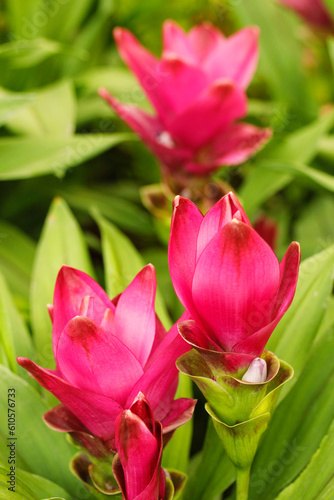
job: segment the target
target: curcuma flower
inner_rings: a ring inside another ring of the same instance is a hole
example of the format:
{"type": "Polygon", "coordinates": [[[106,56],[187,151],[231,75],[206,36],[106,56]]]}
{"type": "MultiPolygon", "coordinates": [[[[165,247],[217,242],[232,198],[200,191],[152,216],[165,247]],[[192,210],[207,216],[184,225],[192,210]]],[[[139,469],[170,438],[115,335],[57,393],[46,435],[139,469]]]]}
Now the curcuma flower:
{"type": "Polygon", "coordinates": [[[169,249],[169,266],[172,280],[176,293],[194,321],[186,321],[179,324],[179,331],[185,340],[205,354],[214,358],[223,353],[230,372],[237,372],[241,366],[248,366],[254,358],[260,356],[271,334],[293,299],[297,282],[300,257],[299,243],[292,242],[280,264],[271,248],[252,227],[245,213],[234,194],[230,193],[220,200],[204,217],[192,202],[182,197],[175,197],[169,249]]]}
{"type": "Polygon", "coordinates": [[[121,104],[105,89],[100,90],[100,95],[113,107],[116,112],[141,138],[147,146],[160,161],[165,176],[192,174],[200,176],[207,175],[222,165],[234,165],[242,163],[264,145],[271,135],[270,129],[261,129],[249,124],[236,122],[247,115],[247,98],[245,91],[257,66],[258,56],[258,28],[246,28],[227,38],[213,26],[207,23],[196,26],[187,34],[173,21],[165,21],[163,28],[163,52],[160,60],[146,50],[130,32],[122,28],[117,28],[114,33],[117,45],[122,58],[135,75],[155,110],[155,114],[151,115],[131,104],[121,104]]]}
{"type": "Polygon", "coordinates": [[[188,349],[179,341],[175,327],[167,334],[155,314],[154,307],[156,288],[155,268],[148,264],[134,279],[121,295],[112,301],[94,280],[81,271],[65,266],[61,268],[56,281],[53,306],[48,306],[53,324],[52,339],[56,370],[44,369],[27,358],[18,358],[18,362],[45,388],[56,396],[62,403],[45,414],[46,423],[57,430],[68,432],[94,456],[108,455],[115,450],[115,421],[118,414],[132,405],[139,392],[144,393],[151,406],[155,419],[162,422],[164,433],[170,433],[177,427],[191,418],[195,402],[189,399],[173,400],[179,379],[174,360],[188,349]]]}
{"type": "Polygon", "coordinates": [[[334,21],[331,16],[331,15],[326,6],[322,0],[277,0],[282,4],[292,9],[298,14],[311,26],[329,33],[334,33],[334,21]]]}

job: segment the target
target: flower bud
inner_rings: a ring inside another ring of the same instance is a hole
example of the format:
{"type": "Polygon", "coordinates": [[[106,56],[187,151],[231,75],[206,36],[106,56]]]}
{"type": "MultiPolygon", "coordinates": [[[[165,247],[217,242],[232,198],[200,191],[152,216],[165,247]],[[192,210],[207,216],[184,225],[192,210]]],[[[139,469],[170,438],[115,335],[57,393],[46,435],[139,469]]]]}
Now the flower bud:
{"type": "Polygon", "coordinates": [[[242,381],[254,383],[262,383],[266,381],[267,377],[267,365],[265,360],[257,357],[251,363],[248,369],[242,378],[242,381]]]}

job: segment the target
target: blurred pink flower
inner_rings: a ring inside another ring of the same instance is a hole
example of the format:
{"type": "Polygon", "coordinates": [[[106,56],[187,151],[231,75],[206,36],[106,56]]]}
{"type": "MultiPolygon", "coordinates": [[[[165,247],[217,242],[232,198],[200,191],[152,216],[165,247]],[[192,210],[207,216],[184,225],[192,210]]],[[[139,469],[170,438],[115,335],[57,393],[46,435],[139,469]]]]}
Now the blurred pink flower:
{"type": "Polygon", "coordinates": [[[322,0],[277,0],[282,4],[292,9],[298,13],[305,21],[316,28],[329,32],[334,33],[334,22],[332,18],[330,13],[325,5],[322,0]]]}
{"type": "Polygon", "coordinates": [[[113,462],[113,473],[121,489],[123,500],[156,500],[163,499],[165,495],[165,475],[161,465],[161,461],[163,445],[162,432],[162,427],[161,423],[154,420],[152,411],[147,401],[140,393],[130,409],[124,411],[116,418],[116,448],[118,453],[113,462]]]}
{"type": "Polygon", "coordinates": [[[205,176],[222,165],[236,165],[246,160],[267,142],[271,135],[270,129],[260,129],[250,124],[235,122],[247,114],[247,98],[245,91],[252,77],[258,63],[258,43],[259,31],[257,27],[244,28],[227,39],[218,29],[208,23],[196,26],[187,34],[173,21],[165,21],[163,28],[163,52],[160,60],[148,52],[128,30],[121,28],[115,29],[114,34],[119,51],[124,61],[135,75],[155,110],[155,115],[148,114],[134,105],[120,103],[105,89],[100,89],[100,94],[114,109],[123,120],[138,134],[148,147],[159,159],[165,174],[171,175],[181,172],[205,176]]]}
{"type": "Polygon", "coordinates": [[[176,359],[188,349],[185,343],[181,343],[175,325],[167,335],[155,312],[154,307],[156,288],[155,268],[148,264],[134,279],[119,297],[111,301],[101,287],[85,273],[66,266],[62,266],[56,281],[53,306],[48,306],[53,323],[52,339],[56,370],[43,369],[27,358],[18,358],[18,362],[45,388],[56,396],[63,403],[45,414],[45,421],[52,427],[60,431],[73,432],[78,440],[93,453],[102,454],[104,445],[108,449],[114,449],[115,420],[118,414],[132,405],[139,392],[143,393],[151,405],[155,419],[162,422],[166,434],[191,418],[195,402],[190,399],[174,399],[178,381],[178,374],[175,364],[176,359]],[[100,439],[103,446],[91,440],[91,434],[100,439]]]}
{"type": "Polygon", "coordinates": [[[293,299],[297,282],[300,257],[299,243],[291,243],[281,263],[268,245],[252,227],[245,213],[234,194],[230,193],[220,200],[204,217],[195,205],[187,199],[180,197],[175,197],[169,248],[169,265],[171,277],[176,293],[194,321],[185,321],[179,325],[179,330],[184,339],[194,346],[205,351],[232,353],[229,358],[233,369],[237,369],[239,365],[248,365],[255,357],[260,356],[271,334],[293,299]]]}

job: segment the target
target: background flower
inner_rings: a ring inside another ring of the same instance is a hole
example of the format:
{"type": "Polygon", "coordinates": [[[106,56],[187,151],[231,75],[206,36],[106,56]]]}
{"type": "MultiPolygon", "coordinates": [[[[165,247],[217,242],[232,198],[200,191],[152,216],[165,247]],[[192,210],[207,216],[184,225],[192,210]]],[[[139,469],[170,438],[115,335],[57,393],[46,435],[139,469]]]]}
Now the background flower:
{"type": "Polygon", "coordinates": [[[115,39],[122,58],[136,76],[156,112],[153,116],[130,104],[121,104],[103,88],[99,93],[109,103],[123,120],[136,132],[159,159],[164,169],[170,174],[175,170],[200,175],[206,175],[222,165],[233,165],[241,163],[258,150],[271,136],[270,129],[259,129],[250,124],[235,123],[247,114],[247,98],[244,90],[248,85],[256,68],[258,57],[258,42],[259,30],[255,28],[246,28],[227,38],[217,29],[208,23],[196,26],[187,34],[173,21],[165,21],[163,29],[163,52],[160,60],[146,50],[128,30],[121,28],[115,30],[115,39]]]}

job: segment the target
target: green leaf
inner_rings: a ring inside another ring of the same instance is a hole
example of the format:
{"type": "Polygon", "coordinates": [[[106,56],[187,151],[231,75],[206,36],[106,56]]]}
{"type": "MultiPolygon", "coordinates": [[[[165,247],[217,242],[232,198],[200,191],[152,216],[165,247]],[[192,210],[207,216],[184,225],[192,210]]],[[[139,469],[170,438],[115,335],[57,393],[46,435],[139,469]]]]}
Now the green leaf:
{"type": "Polygon", "coordinates": [[[20,94],[16,94],[8,93],[2,89],[0,89],[0,126],[4,124],[8,121],[12,119],[21,109],[34,100],[33,94],[26,94],[22,93],[20,94]]]}
{"type": "Polygon", "coordinates": [[[243,26],[248,25],[258,25],[261,31],[260,46],[260,59],[259,70],[269,82],[271,90],[277,100],[289,102],[290,108],[294,109],[299,115],[308,117],[312,116],[315,105],[312,99],[301,64],[302,54],[302,45],[299,39],[295,35],[296,20],[284,9],[273,2],[264,2],[260,0],[253,0],[249,2],[239,2],[234,7],[235,14],[241,21],[243,26]],[[279,45],[276,40],[280,40],[279,45]]]}
{"type": "Polygon", "coordinates": [[[132,137],[131,134],[79,134],[64,138],[51,137],[35,138],[1,138],[0,143],[0,154],[2,159],[0,167],[0,180],[4,180],[23,179],[48,174],[52,174],[62,177],[68,168],[78,165],[108,149],[132,137]]]}
{"type": "Polygon", "coordinates": [[[17,466],[27,471],[41,476],[62,486],[75,498],[79,497],[80,491],[84,491],[80,483],[71,473],[69,469],[69,462],[75,450],[67,441],[64,434],[56,432],[50,429],[43,423],[42,416],[50,407],[43,401],[38,393],[27,383],[4,367],[0,366],[0,379],[1,395],[0,400],[1,462],[7,465],[8,449],[7,445],[10,440],[7,424],[7,415],[8,401],[7,396],[9,388],[15,388],[16,412],[16,424],[15,437],[17,438],[15,446],[17,466]]]}
{"type": "Polygon", "coordinates": [[[10,287],[15,299],[24,300],[28,302],[29,296],[30,279],[36,247],[35,243],[22,231],[18,228],[6,222],[0,220],[0,269],[10,287]]]}
{"type": "Polygon", "coordinates": [[[265,162],[265,168],[271,170],[283,173],[287,173],[291,174],[295,177],[303,177],[312,181],[330,191],[334,192],[334,177],[324,172],[320,171],[301,163],[297,162],[281,161],[276,161],[274,160],[265,162]]]}
{"type": "Polygon", "coordinates": [[[332,1],[330,0],[323,0],[323,2],[329,12],[334,19],[334,6],[332,1]]]}
{"type": "Polygon", "coordinates": [[[284,395],[297,380],[305,364],[310,349],[315,338],[325,313],[327,302],[332,290],[334,258],[334,246],[332,246],[306,260],[301,264],[299,278],[296,293],[292,304],[275,329],[267,345],[267,349],[271,350],[280,358],[292,365],[295,371],[295,375],[292,381],[283,390],[284,395]]]}
{"type": "MultiPolygon", "coordinates": [[[[109,296],[113,297],[122,292],[140,270],[145,266],[145,262],[130,240],[113,225],[105,219],[95,210],[93,215],[100,229],[102,241],[102,250],[104,263],[106,288],[109,296]]],[[[156,312],[166,328],[170,327],[171,323],[159,290],[157,290],[156,303],[156,312]]]]}
{"type": "Polygon", "coordinates": [[[274,414],[259,451],[255,458],[250,485],[250,500],[256,500],[260,497],[271,500],[286,486],[297,477],[304,468],[318,447],[323,437],[327,432],[334,417],[334,401],[332,395],[332,389],[334,381],[334,359],[333,355],[334,343],[334,336],[332,331],[331,334],[323,338],[312,350],[306,361],[303,372],[292,389],[279,406],[274,414]]]}
{"type": "MultiPolygon", "coordinates": [[[[171,441],[167,445],[163,453],[162,466],[166,469],[172,469],[186,473],[188,469],[193,428],[193,420],[191,419],[190,421],[176,430],[171,441]]],[[[174,399],[181,398],[193,398],[192,383],[190,378],[180,373],[179,376],[179,382],[177,392],[174,399]]]]}
{"type": "Polygon", "coordinates": [[[101,214],[105,216],[122,229],[135,234],[151,236],[153,230],[151,220],[149,215],[142,207],[142,206],[127,199],[119,197],[117,194],[110,194],[99,189],[89,189],[79,186],[71,186],[71,189],[63,189],[59,191],[62,197],[73,207],[79,210],[88,211],[93,207],[97,208],[101,214]]]}
{"type": "Polygon", "coordinates": [[[31,337],[25,324],[22,318],[18,312],[12,298],[5,281],[0,273],[0,336],[1,356],[3,352],[6,359],[1,359],[1,363],[9,367],[14,373],[18,373],[18,367],[20,375],[22,375],[26,378],[28,378],[27,372],[19,367],[16,361],[17,356],[21,356],[31,358],[34,351],[31,337]]]}
{"type": "MultiPolygon", "coordinates": [[[[68,500],[72,497],[61,487],[57,484],[46,479],[42,477],[28,472],[18,468],[15,472],[16,472],[16,485],[15,489],[17,493],[19,488],[26,489],[32,491],[34,494],[34,498],[38,500],[43,499],[59,497],[68,500]]],[[[1,468],[0,477],[2,479],[1,468]]]]}
{"type": "Polygon", "coordinates": [[[212,500],[218,495],[229,487],[235,481],[235,468],[228,458],[222,446],[215,430],[211,418],[209,421],[203,448],[197,465],[191,473],[188,478],[182,498],[185,500],[212,500]]]}
{"type": "MultiPolygon", "coordinates": [[[[15,69],[18,68],[29,68],[37,65],[55,54],[60,53],[63,49],[62,45],[57,42],[43,38],[31,40],[23,38],[15,41],[0,45],[0,60],[6,69],[11,68],[15,69]]],[[[3,74],[6,75],[6,70],[3,74]]]]}
{"type": "MultiPolygon", "coordinates": [[[[318,500],[321,494],[327,486],[329,482],[333,481],[334,432],[334,420],[328,433],[323,439],[319,448],[314,455],[306,468],[296,480],[277,497],[277,500],[289,500],[293,498],[303,498],[309,500],[318,500]]],[[[327,496],[328,500],[331,496],[327,496]]]]}
{"type": "Polygon", "coordinates": [[[320,118],[309,125],[299,129],[286,137],[283,142],[274,142],[270,145],[258,156],[258,160],[243,185],[239,193],[242,199],[244,208],[246,212],[250,212],[258,207],[271,196],[290,183],[293,179],[293,175],[285,171],[279,172],[273,171],[267,166],[274,162],[278,163],[282,161],[284,163],[289,162],[308,163],[314,158],[318,151],[323,135],[330,130],[334,122],[334,111],[331,112],[320,118]]]}
{"type": "Polygon", "coordinates": [[[11,120],[7,121],[7,127],[11,129],[14,133],[21,135],[28,135],[32,137],[41,137],[51,135],[54,137],[66,137],[72,135],[75,129],[76,111],[76,104],[72,82],[64,80],[53,85],[44,88],[34,94],[35,99],[32,103],[16,113],[16,114],[11,120]]]}
{"type": "Polygon", "coordinates": [[[32,278],[31,287],[31,320],[34,341],[39,357],[38,362],[45,367],[52,367],[54,363],[52,350],[51,331],[51,323],[46,307],[48,303],[52,304],[55,281],[61,266],[65,264],[72,266],[92,275],[93,272],[87,249],[81,229],[64,201],[58,198],[53,201],[45,222],[37,249],[32,278]]]}

